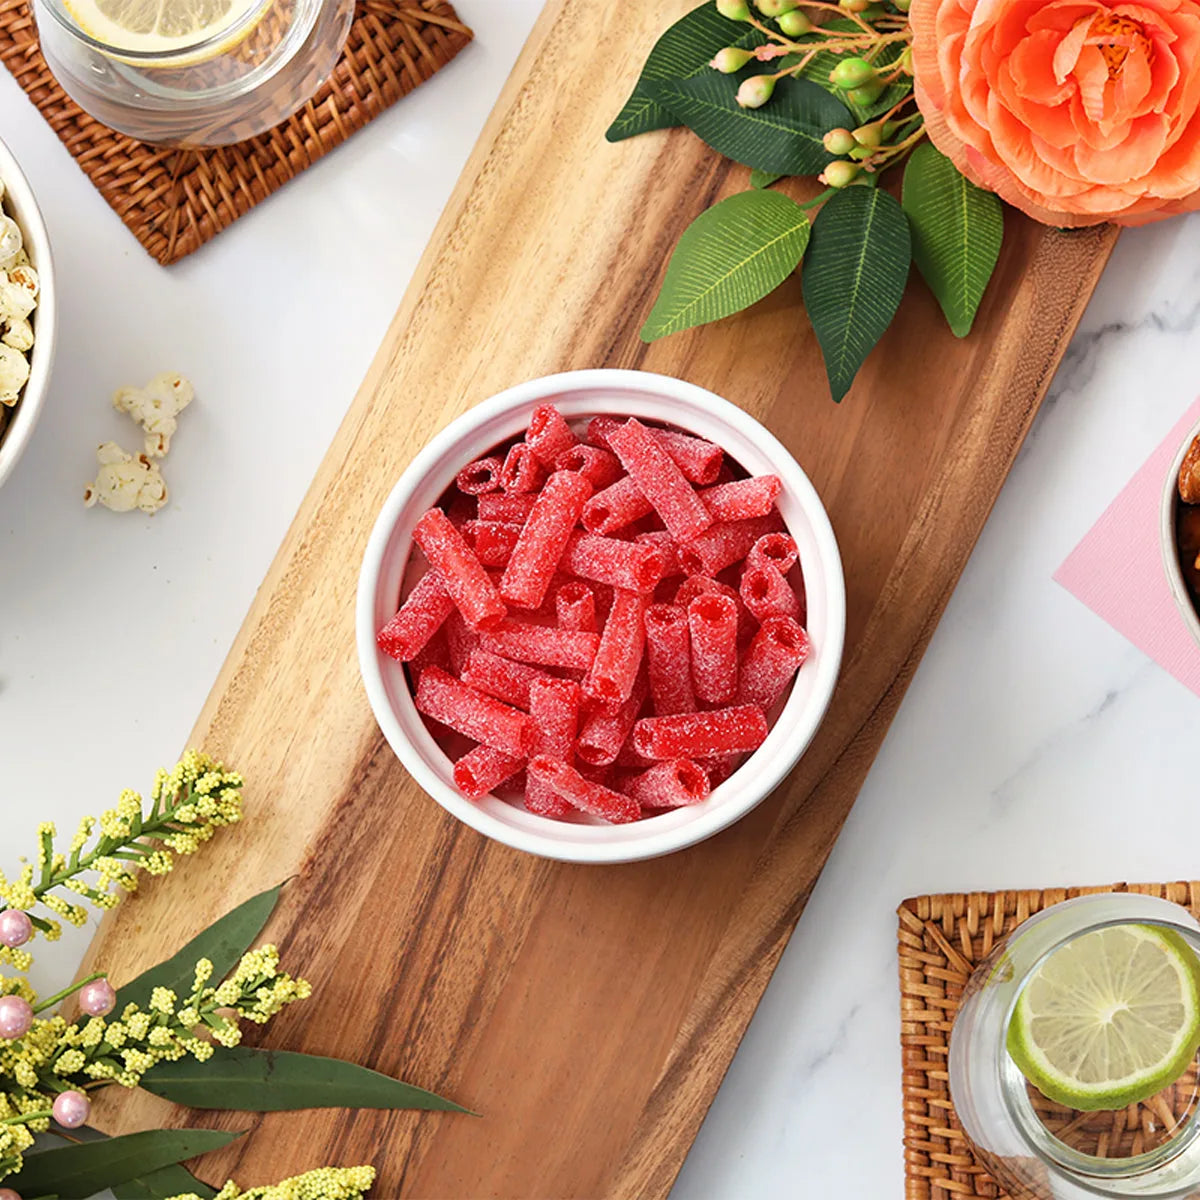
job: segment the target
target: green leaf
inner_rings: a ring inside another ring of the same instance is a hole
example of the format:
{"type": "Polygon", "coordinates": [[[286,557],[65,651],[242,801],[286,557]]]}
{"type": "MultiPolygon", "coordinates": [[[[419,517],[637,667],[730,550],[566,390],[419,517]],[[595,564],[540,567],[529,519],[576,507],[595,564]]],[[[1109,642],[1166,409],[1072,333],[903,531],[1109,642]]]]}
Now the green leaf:
{"type": "Polygon", "coordinates": [[[751,170],[749,183],[751,187],[757,189],[763,189],[768,187],[775,182],[784,177],[783,175],[764,172],[756,168],[751,170]]]}
{"type": "Polygon", "coordinates": [[[937,299],[954,335],[964,337],[969,333],[983,295],[997,263],[1003,239],[1003,208],[997,196],[966,181],[951,161],[926,142],[915,149],[905,169],[902,204],[912,227],[914,261],[937,299]]]}
{"type": "Polygon", "coordinates": [[[814,224],[811,246],[806,256],[802,276],[805,306],[822,350],[833,399],[840,402],[864,360],[890,324],[903,295],[911,257],[909,226],[901,206],[890,194],[873,187],[852,186],[836,193],[822,208],[814,224]]]}
{"type": "Polygon", "coordinates": [[[668,265],[662,289],[640,335],[646,343],[675,332],[718,319],[744,309],[774,290],[798,265],[808,242],[810,223],[804,210],[788,197],[776,192],[761,190],[734,194],[702,213],[682,235],[668,265]]]}
{"type": "Polygon", "coordinates": [[[209,958],[214,964],[214,980],[221,980],[230,972],[260,933],[275,908],[283,885],[278,885],[251,898],[214,923],[184,946],[176,955],[141,974],[118,991],[116,1011],[118,1015],[128,1003],[145,1008],[154,988],[160,986],[174,990],[178,996],[189,996],[193,990],[195,965],[200,958],[209,958]]]}
{"type": "Polygon", "coordinates": [[[772,97],[761,109],[743,109],[736,104],[737,78],[710,71],[690,78],[658,81],[647,85],[652,96],[670,110],[708,145],[731,159],[765,172],[793,175],[817,174],[833,159],[822,143],[824,133],[851,120],[845,105],[810,81],[784,77],[778,81],[772,97]]]}
{"type": "Polygon", "coordinates": [[[34,1196],[53,1192],[65,1200],[85,1200],[96,1193],[146,1175],[168,1166],[221,1148],[240,1138],[243,1134],[194,1129],[176,1129],[143,1132],[96,1142],[78,1144],[28,1155],[20,1172],[4,1180],[4,1184],[23,1195],[34,1196]]]}
{"type": "Polygon", "coordinates": [[[214,1200],[217,1192],[194,1176],[180,1165],[171,1165],[111,1188],[117,1200],[166,1200],[182,1194],[195,1194],[206,1200],[214,1200]]]}
{"type": "Polygon", "coordinates": [[[155,1095],[197,1109],[269,1112],[329,1107],[438,1110],[464,1113],[470,1111],[431,1092],[342,1060],[290,1052],[218,1046],[212,1058],[201,1064],[190,1057],[157,1064],[143,1076],[140,1086],[155,1095]]]}
{"type": "Polygon", "coordinates": [[[720,15],[712,1],[707,0],[666,30],[652,49],[636,86],[620,113],[606,133],[608,142],[616,142],[638,134],[680,124],[673,114],[657,102],[650,93],[648,85],[657,80],[688,77],[703,72],[714,73],[708,64],[717,51],[727,46],[751,49],[766,42],[765,36],[745,23],[732,21],[720,15]]]}

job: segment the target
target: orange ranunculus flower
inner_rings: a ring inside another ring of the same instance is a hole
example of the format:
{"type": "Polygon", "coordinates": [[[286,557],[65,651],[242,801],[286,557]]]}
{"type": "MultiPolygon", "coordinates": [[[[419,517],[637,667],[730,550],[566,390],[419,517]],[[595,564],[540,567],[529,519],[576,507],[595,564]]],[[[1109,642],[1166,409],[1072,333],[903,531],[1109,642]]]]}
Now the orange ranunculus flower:
{"type": "Polygon", "coordinates": [[[1098,0],[911,0],[916,97],[932,141],[969,178],[1040,221],[1063,227],[1109,222],[1136,224],[1200,208],[1200,0],[1137,0],[1120,4],[1098,0]]]}

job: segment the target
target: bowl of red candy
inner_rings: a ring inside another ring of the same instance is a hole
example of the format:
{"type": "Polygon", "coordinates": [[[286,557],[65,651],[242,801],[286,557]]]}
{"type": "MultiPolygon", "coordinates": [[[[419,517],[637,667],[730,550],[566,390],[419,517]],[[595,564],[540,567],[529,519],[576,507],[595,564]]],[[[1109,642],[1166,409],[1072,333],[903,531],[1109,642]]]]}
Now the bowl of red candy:
{"type": "Polygon", "coordinates": [[[786,448],[749,414],[708,391],[676,379],[635,371],[593,370],[531,380],[481,403],[447,427],[417,456],[389,496],[370,538],[360,580],[357,621],[360,663],[368,696],[385,738],[419,786],[456,817],[487,836],[542,857],[581,862],[624,862],[661,855],[702,841],[742,817],[775,789],[804,753],[826,712],[839,671],[845,630],[845,585],[833,528],[811,482],[786,448]]]}

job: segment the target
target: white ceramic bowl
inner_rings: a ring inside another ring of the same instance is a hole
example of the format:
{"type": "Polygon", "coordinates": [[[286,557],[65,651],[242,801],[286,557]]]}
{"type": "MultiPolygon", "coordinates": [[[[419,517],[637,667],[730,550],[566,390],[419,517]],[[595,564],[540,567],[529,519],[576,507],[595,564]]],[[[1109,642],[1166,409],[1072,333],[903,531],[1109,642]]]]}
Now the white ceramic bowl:
{"type": "Polygon", "coordinates": [[[1178,489],[1179,476],[1183,461],[1192,443],[1200,434],[1200,424],[1188,433],[1175,458],[1164,489],[1161,511],[1161,540],[1164,565],[1174,598],[1186,624],[1195,641],[1200,645],[1200,619],[1181,567],[1176,532],[1176,517],[1181,502],[1178,489]]]}
{"type": "Polygon", "coordinates": [[[594,863],[624,862],[654,857],[687,847],[715,834],[749,812],[778,786],[807,748],[828,707],[840,667],[845,631],[846,609],[842,565],[833,530],[816,491],[794,458],[772,434],[741,409],[701,388],[673,378],[633,371],[591,370],[551,376],[520,384],[478,405],[448,426],[413,460],[385,503],[367,547],[358,591],[357,636],[361,669],[373,711],[392,749],[421,787],[453,815],[482,833],[515,848],[552,859],[594,863]],[[576,822],[541,817],[490,795],[477,802],[464,798],[453,785],[452,764],[426,728],[413,703],[403,666],[376,649],[376,631],[394,614],[411,550],[413,524],[442,495],[462,466],[523,431],[535,406],[552,401],[570,420],[602,414],[624,415],[668,423],[719,444],[751,474],[775,473],[784,481],[778,507],[798,546],[807,591],[808,627],[814,648],[765,743],[703,803],[626,825],[611,825],[581,815],[576,822]]]}
{"type": "Polygon", "coordinates": [[[49,237],[30,185],[7,146],[0,140],[0,180],[4,185],[3,208],[16,222],[22,232],[26,251],[39,279],[38,305],[31,317],[35,339],[30,355],[30,375],[17,405],[0,437],[0,485],[4,482],[29,442],[45,401],[54,357],[56,326],[55,287],[49,237]]]}

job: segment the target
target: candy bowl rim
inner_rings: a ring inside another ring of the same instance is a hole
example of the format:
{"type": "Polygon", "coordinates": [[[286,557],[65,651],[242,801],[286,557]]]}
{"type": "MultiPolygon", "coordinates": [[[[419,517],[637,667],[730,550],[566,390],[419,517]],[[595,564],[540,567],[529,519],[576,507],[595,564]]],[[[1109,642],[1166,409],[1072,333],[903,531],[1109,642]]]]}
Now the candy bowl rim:
{"type": "Polygon", "coordinates": [[[388,744],[417,784],[451,814],[479,832],[516,849],[554,860],[587,863],[623,863],[661,856],[706,840],[746,815],[776,789],[801,758],[825,717],[839,673],[845,637],[846,603],[842,562],[831,523],[815,488],[791,453],[758,421],[729,401],[686,381],[641,371],[594,369],[545,376],[516,385],[476,405],[440,431],[408,465],[379,513],[364,555],[357,596],[356,627],[360,669],[372,710],[388,744]],[[543,818],[491,796],[469,801],[453,787],[450,762],[416,712],[402,666],[377,650],[375,632],[394,610],[411,547],[411,528],[416,516],[434,503],[464,464],[520,431],[534,405],[557,402],[572,419],[605,411],[668,422],[721,443],[753,473],[775,472],[785,481],[780,503],[786,522],[799,542],[808,591],[814,649],[762,746],[702,804],[625,825],[608,825],[580,817],[580,823],[543,818]]]}

